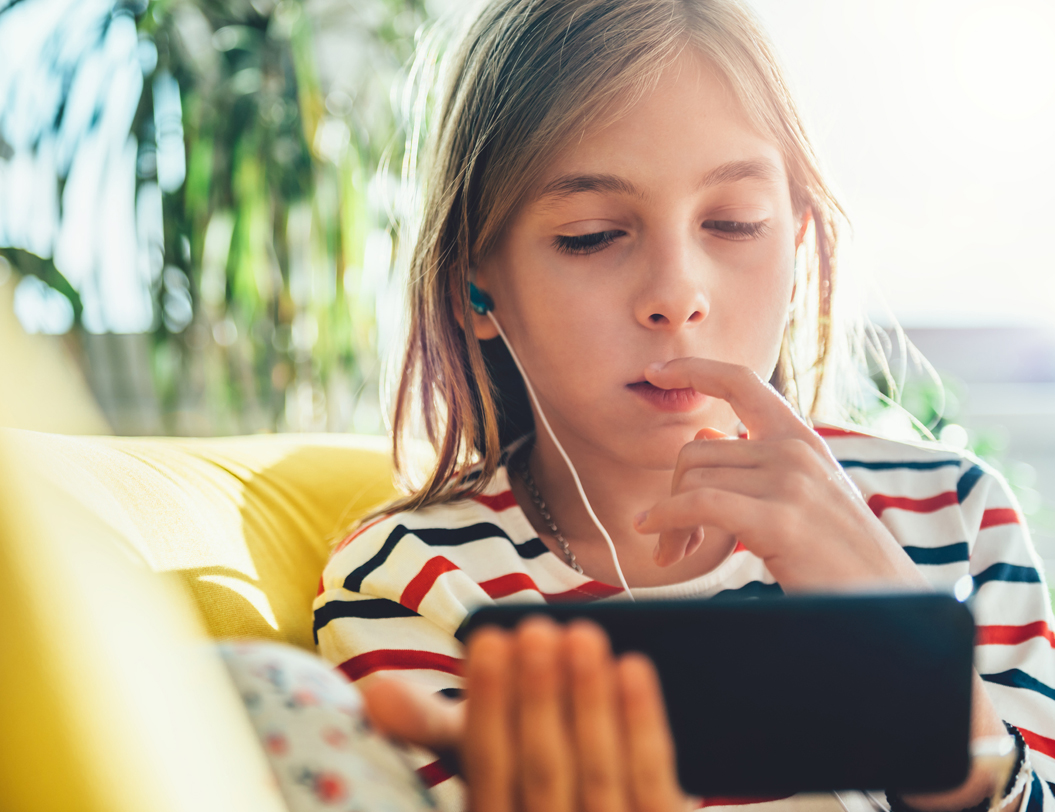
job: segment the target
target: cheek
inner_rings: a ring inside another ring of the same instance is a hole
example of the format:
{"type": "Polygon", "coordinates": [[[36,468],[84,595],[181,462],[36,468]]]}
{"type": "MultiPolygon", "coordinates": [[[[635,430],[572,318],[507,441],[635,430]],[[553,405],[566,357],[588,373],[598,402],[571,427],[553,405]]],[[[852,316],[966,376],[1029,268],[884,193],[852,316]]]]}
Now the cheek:
{"type": "Polygon", "coordinates": [[[732,358],[738,356],[738,362],[748,365],[761,374],[768,375],[775,366],[790,310],[794,281],[794,251],[787,247],[777,246],[728,271],[720,296],[712,297],[712,325],[728,339],[722,342],[732,358]]]}

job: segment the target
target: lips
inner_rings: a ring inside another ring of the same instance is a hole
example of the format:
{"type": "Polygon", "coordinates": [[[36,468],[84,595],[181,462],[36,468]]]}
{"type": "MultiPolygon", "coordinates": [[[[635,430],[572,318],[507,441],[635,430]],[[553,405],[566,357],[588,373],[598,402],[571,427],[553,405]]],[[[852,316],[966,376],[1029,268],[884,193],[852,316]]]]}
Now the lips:
{"type": "Polygon", "coordinates": [[[626,386],[653,407],[664,412],[688,412],[698,410],[707,400],[706,396],[690,388],[668,389],[662,389],[646,381],[639,381],[626,386]]]}

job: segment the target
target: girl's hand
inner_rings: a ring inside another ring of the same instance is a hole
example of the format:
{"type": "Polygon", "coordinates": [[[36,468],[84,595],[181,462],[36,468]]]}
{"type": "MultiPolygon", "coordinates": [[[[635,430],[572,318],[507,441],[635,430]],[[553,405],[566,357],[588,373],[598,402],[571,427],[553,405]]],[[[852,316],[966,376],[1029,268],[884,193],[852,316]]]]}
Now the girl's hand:
{"type": "Polygon", "coordinates": [[[426,697],[397,680],[377,680],[364,690],[369,716],[382,732],[440,751],[456,751],[468,786],[470,811],[481,812],[684,812],[689,806],[677,783],[673,747],[656,672],[648,659],[635,653],[613,659],[605,633],[593,624],[581,620],[562,628],[541,617],[525,620],[514,633],[491,627],[476,631],[468,645],[464,710],[438,698],[426,697]]]}
{"type": "Polygon", "coordinates": [[[726,438],[714,429],[704,429],[680,453],[674,473],[671,496],[659,502],[634,525],[643,534],[660,533],[655,559],[662,567],[677,562],[701,542],[703,525],[717,526],[736,536],[744,546],[764,560],[768,569],[785,589],[834,589],[878,585],[927,588],[927,583],[906,553],[874,515],[820,437],[800,419],[782,397],[749,368],[703,358],[684,358],[646,369],[646,379],[659,388],[691,388],[729,403],[748,431],[748,440],[726,438]]]}

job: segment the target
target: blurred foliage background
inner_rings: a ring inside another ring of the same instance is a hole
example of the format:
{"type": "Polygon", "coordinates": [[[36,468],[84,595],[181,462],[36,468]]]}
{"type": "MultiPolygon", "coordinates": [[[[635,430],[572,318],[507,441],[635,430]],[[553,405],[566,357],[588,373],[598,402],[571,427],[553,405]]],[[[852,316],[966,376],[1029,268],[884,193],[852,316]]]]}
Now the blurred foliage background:
{"type": "Polygon", "coordinates": [[[423,0],[6,0],[0,0],[0,274],[18,277],[13,309],[27,331],[63,334],[115,433],[205,435],[290,430],[383,431],[378,395],[379,359],[396,330],[400,291],[391,281],[397,227],[406,214],[399,183],[405,136],[402,90],[419,30],[444,9],[423,0]]]}

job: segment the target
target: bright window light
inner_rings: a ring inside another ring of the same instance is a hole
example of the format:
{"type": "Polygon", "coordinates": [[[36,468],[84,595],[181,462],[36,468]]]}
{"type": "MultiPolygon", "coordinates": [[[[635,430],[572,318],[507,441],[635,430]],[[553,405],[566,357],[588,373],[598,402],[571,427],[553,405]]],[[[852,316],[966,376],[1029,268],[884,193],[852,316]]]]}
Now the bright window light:
{"type": "Polygon", "coordinates": [[[1045,0],[1009,0],[999,3],[956,0],[889,0],[882,2],[751,0],[781,52],[818,149],[853,222],[854,232],[843,256],[847,276],[873,281],[892,311],[905,326],[988,326],[1029,324],[1055,326],[1055,240],[1051,239],[1055,204],[1055,5],[1045,0]]]}

